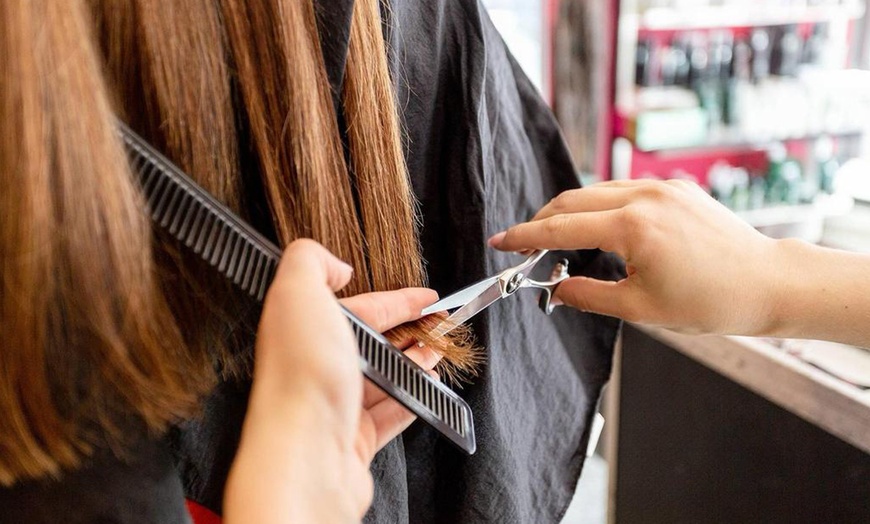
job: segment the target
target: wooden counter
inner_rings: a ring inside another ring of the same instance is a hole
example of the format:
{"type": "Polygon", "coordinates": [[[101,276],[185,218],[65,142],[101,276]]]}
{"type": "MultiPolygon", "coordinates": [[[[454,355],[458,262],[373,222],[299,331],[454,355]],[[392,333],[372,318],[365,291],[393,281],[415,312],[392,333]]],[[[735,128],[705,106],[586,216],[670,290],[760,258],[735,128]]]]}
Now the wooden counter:
{"type": "Polygon", "coordinates": [[[746,337],[699,336],[685,335],[662,329],[634,326],[639,330],[774,403],[864,451],[870,454],[870,391],[860,389],[792,356],[762,340],[746,337]]]}
{"type": "Polygon", "coordinates": [[[609,523],[826,523],[870,522],[870,396],[866,391],[845,383],[765,342],[741,337],[700,337],[626,325],[607,398],[605,450],[610,469],[609,523]]]}

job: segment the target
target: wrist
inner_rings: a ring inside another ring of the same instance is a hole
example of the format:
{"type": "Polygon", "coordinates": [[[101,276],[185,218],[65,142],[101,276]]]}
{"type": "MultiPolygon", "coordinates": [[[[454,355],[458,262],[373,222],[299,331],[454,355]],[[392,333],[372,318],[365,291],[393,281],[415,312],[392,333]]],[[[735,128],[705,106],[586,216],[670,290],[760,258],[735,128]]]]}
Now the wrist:
{"type": "Polygon", "coordinates": [[[284,522],[317,522],[328,498],[337,499],[342,487],[343,442],[336,438],[327,409],[322,409],[318,400],[305,395],[274,395],[274,389],[258,387],[256,382],[251,395],[239,445],[226,485],[224,497],[225,522],[254,522],[270,520],[284,522]],[[277,507],[282,507],[287,512],[279,519],[273,520],[277,507]],[[227,512],[235,518],[226,520],[227,512]]]}
{"type": "Polygon", "coordinates": [[[761,287],[767,290],[764,311],[766,321],[757,336],[789,337],[795,335],[805,321],[804,317],[807,311],[812,311],[812,298],[814,286],[812,279],[816,276],[804,269],[813,257],[816,246],[798,239],[783,239],[775,241],[768,273],[769,282],[761,287]]]}
{"type": "Polygon", "coordinates": [[[324,452],[343,452],[353,444],[348,438],[340,438],[344,435],[334,429],[343,425],[342,415],[335,402],[319,382],[301,377],[280,377],[273,374],[261,374],[255,376],[245,420],[245,424],[258,432],[282,433],[290,437],[286,441],[288,446],[293,442],[296,447],[304,448],[309,447],[316,448],[324,452]]]}

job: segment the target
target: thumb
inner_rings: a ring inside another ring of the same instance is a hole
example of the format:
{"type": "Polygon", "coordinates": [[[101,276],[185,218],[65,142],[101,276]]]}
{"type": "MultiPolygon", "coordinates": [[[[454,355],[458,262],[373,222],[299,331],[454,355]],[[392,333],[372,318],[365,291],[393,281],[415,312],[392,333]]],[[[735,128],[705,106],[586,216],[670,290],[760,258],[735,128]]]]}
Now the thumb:
{"type": "Polygon", "coordinates": [[[292,242],[285,248],[278,271],[277,278],[287,278],[288,274],[298,275],[304,278],[310,278],[318,283],[323,282],[332,290],[336,291],[342,288],[349,282],[353,272],[353,268],[336,257],[322,245],[311,239],[300,239],[292,242]]]}
{"type": "Polygon", "coordinates": [[[632,291],[628,279],[624,279],[618,282],[606,281],[585,277],[572,277],[561,283],[556,289],[555,298],[565,304],[582,311],[605,315],[630,320],[635,319],[636,304],[637,300],[632,291]]]}

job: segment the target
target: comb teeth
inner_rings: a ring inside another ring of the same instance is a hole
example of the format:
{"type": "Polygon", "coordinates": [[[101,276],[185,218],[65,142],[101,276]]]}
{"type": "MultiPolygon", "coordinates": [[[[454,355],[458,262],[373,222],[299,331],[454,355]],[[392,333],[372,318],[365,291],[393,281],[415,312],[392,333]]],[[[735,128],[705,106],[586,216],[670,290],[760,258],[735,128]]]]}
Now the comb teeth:
{"type": "Polygon", "coordinates": [[[443,424],[464,439],[468,438],[471,427],[471,419],[466,417],[464,401],[433,378],[400,352],[382,343],[367,333],[363,327],[355,323],[351,325],[361,346],[361,355],[365,361],[374,366],[394,388],[419,401],[426,409],[428,413],[423,418],[443,424]]]}
{"type": "MultiPolygon", "coordinates": [[[[177,239],[257,301],[262,301],[275,274],[281,257],[280,249],[239,218],[123,124],[119,122],[119,132],[148,207],[153,223],[177,239]]],[[[467,403],[446,386],[429,375],[383,337],[346,309],[341,309],[351,323],[360,350],[361,366],[364,375],[467,453],[474,453],[476,447],[472,413],[467,403]]]]}
{"type": "Polygon", "coordinates": [[[184,184],[182,180],[166,166],[161,166],[159,160],[126,135],[122,135],[131,161],[131,166],[139,178],[139,184],[145,196],[152,221],[209,263],[225,276],[258,301],[262,301],[280,258],[280,251],[275,247],[264,244],[264,240],[222,216],[223,206],[217,206],[189,184],[184,184]]]}

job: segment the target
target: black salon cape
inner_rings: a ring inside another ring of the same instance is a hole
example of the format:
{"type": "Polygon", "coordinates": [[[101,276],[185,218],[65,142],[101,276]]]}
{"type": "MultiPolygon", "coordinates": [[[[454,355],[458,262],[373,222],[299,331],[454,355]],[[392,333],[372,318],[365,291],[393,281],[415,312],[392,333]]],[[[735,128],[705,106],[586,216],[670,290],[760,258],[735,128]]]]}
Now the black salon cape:
{"type": "MultiPolygon", "coordinates": [[[[519,262],[520,258],[486,248],[487,237],[531,216],[555,194],[578,186],[578,179],[552,115],[508,51],[481,4],[474,0],[392,0],[383,23],[406,141],[408,167],[423,216],[422,243],[431,285],[443,295],[519,262]]],[[[572,496],[585,457],[591,418],[610,371],[618,321],[561,308],[548,318],[538,308],[535,293],[523,290],[476,318],[473,325],[479,343],[487,349],[482,375],[460,392],[473,409],[477,438],[477,454],[468,457],[419,421],[377,455],[372,468],[375,484],[374,502],[364,521],[371,523],[542,523],[559,522],[572,496]]],[[[143,464],[120,465],[104,457],[58,484],[27,485],[0,492],[0,514],[0,521],[15,521],[14,502],[41,500],[65,512],[67,522],[185,522],[180,484],[189,498],[219,513],[224,480],[236,446],[247,399],[247,385],[225,383],[208,399],[204,417],[172,432],[171,441],[182,483],[173,475],[161,442],[142,449],[143,464]]],[[[316,0],[324,53],[332,87],[338,92],[342,81],[353,0],[316,0]]],[[[622,268],[610,257],[597,252],[569,253],[571,273],[618,279],[622,268]]],[[[544,279],[553,260],[541,262],[544,279]]]]}

